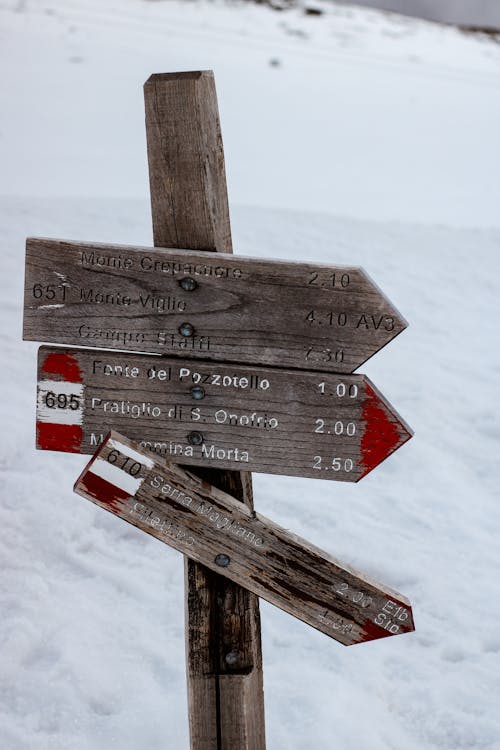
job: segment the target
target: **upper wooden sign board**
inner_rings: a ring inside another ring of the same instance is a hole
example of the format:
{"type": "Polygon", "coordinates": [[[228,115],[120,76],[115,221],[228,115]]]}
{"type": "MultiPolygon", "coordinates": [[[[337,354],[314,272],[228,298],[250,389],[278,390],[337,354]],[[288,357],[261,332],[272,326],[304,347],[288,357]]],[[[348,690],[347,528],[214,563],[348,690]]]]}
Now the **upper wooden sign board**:
{"type": "Polygon", "coordinates": [[[163,461],[117,433],[111,432],[75,484],[76,492],[216,572],[220,573],[345,645],[349,645],[413,631],[414,627],[411,605],[405,597],[373,581],[292,533],[247,508],[230,496],[175,465],[163,461]]]}
{"type": "Polygon", "coordinates": [[[266,365],[334,372],[352,372],[401,332],[408,325],[362,269],[256,259],[185,250],[146,249],[43,239],[28,239],[26,249],[24,339],[72,345],[118,349],[217,361],[266,365]]]}
{"type": "Polygon", "coordinates": [[[355,482],[364,476],[411,437],[411,431],[366,376],[211,363],[111,351],[55,348],[46,346],[39,349],[37,412],[37,448],[92,454],[110,429],[115,429],[170,460],[185,464],[217,468],[238,469],[355,482]]]}

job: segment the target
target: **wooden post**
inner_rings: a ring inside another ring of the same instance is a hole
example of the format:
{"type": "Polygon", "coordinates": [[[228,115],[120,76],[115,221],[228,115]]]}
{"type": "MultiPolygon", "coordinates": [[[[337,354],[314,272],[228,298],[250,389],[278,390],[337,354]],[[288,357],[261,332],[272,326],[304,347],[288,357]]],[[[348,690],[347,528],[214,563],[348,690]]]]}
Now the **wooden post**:
{"type": "MultiPolygon", "coordinates": [[[[232,247],[223,150],[214,77],[211,71],[152,75],[145,84],[146,125],[154,240],[155,246],[232,253],[232,247]]],[[[264,750],[265,744],[263,681],[258,597],[204,567],[186,559],[186,646],[190,737],[192,750],[264,750]]],[[[212,471],[196,471],[211,483],[234,496],[253,510],[251,476],[248,472],[212,471]]]]}

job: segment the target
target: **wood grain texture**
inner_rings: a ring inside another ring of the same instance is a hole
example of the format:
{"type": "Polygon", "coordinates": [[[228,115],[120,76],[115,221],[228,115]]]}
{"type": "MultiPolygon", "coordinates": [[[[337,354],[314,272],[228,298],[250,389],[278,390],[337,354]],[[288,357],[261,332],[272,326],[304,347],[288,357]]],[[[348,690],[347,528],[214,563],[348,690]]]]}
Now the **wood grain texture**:
{"type": "Polygon", "coordinates": [[[29,238],[26,245],[26,262],[24,338],[68,345],[100,347],[211,360],[350,373],[397,336],[406,326],[406,322],[362,269],[231,256],[224,257],[186,250],[105,245],[29,238]],[[195,286],[190,291],[181,287],[187,282],[195,286]]]}
{"type": "Polygon", "coordinates": [[[150,77],[144,87],[151,202],[155,247],[185,248],[232,253],[231,234],[222,139],[215,83],[212,71],[194,71],[182,73],[156,74],[150,77]]]}
{"type": "MultiPolygon", "coordinates": [[[[115,432],[111,432],[76,482],[76,492],[214,571],[220,571],[230,579],[345,645],[351,645],[414,630],[411,605],[405,597],[346,565],[299,537],[257,513],[253,513],[231,496],[174,464],[167,463],[115,432]]],[[[242,671],[247,669],[246,654],[230,653],[224,656],[242,671]]]]}
{"type": "MultiPolygon", "coordinates": [[[[187,248],[226,253],[232,253],[232,246],[223,149],[214,77],[211,71],[152,75],[146,83],[144,89],[154,243],[156,247],[187,248]]],[[[186,591],[186,652],[191,750],[265,750],[264,697],[258,597],[202,566],[186,558],[185,567],[186,591]],[[226,661],[226,655],[233,652],[242,653],[242,665],[226,661]]],[[[251,474],[245,472],[198,469],[198,473],[209,473],[212,484],[230,493],[249,508],[253,509],[251,474]]]]}
{"type": "Polygon", "coordinates": [[[170,460],[208,468],[244,468],[253,471],[354,482],[358,481],[411,437],[411,431],[365,375],[348,375],[197,362],[152,356],[93,350],[41,347],[39,351],[37,409],[37,448],[92,454],[109,429],[115,429],[170,460]],[[77,425],[81,428],[78,439],[73,433],[77,425]],[[192,445],[193,436],[204,442],[192,445]]]}

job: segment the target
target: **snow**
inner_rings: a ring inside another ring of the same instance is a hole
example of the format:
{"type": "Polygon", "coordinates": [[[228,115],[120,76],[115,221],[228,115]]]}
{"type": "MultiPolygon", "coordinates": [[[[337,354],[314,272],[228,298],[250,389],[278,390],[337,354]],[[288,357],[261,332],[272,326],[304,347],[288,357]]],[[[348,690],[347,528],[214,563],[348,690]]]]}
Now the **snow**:
{"type": "Polygon", "coordinates": [[[120,1],[40,0],[31,2],[0,2],[1,119],[0,130],[0,208],[2,391],[3,436],[0,445],[0,747],[4,750],[155,750],[188,747],[184,654],[183,565],[179,554],[73,494],[72,486],[87,457],[34,451],[34,418],[37,345],[20,341],[24,238],[31,235],[145,245],[151,240],[141,86],[152,71],[215,67],[227,162],[235,251],[246,255],[362,265],[409,321],[411,327],[362,368],[415,430],[414,439],[357,485],[254,474],[257,510],[410,598],[417,629],[413,634],[346,648],[266,603],[261,603],[268,750],[340,747],[346,750],[496,750],[500,749],[498,591],[498,379],[500,364],[496,316],[499,312],[499,46],[432,25],[358,9],[335,7],[319,18],[239,4],[120,1]]]}
{"type": "Polygon", "coordinates": [[[212,68],[216,74],[226,151],[231,201],[238,204],[327,212],[367,219],[441,223],[465,226],[498,226],[499,149],[494,147],[500,114],[500,46],[490,41],[481,43],[451,28],[342,6],[318,18],[305,16],[298,10],[284,14],[250,4],[97,0],[3,0],[0,64],[8,73],[0,82],[3,107],[0,147],[0,194],[144,198],[148,190],[143,114],[142,84],[152,71],[212,68]]]}

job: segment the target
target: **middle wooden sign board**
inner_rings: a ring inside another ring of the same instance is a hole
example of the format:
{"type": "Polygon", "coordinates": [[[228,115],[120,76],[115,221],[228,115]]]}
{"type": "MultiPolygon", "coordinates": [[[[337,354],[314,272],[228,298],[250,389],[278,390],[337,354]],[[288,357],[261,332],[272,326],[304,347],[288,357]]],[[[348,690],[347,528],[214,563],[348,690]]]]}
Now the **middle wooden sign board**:
{"type": "Polygon", "coordinates": [[[410,438],[412,432],[366,376],[325,373],[213,363],[106,351],[41,347],[39,351],[37,410],[37,448],[93,454],[109,429],[114,429],[170,460],[183,464],[232,469],[241,468],[253,471],[356,482],[410,438]]]}

